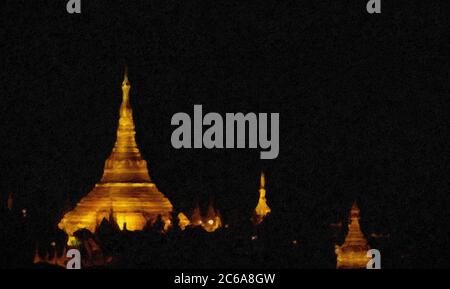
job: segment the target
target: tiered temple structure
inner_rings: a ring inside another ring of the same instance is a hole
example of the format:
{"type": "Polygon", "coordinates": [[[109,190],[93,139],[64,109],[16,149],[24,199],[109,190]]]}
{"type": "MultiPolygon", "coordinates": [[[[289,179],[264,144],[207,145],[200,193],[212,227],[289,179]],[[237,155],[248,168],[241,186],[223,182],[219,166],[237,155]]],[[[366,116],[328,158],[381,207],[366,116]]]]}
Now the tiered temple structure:
{"type": "Polygon", "coordinates": [[[350,222],[348,226],[348,232],[343,245],[340,246],[336,245],[337,263],[337,269],[365,269],[370,259],[366,254],[370,247],[368,243],[361,230],[359,222],[360,216],[360,211],[358,207],[356,202],[354,202],[351,209],[350,214],[350,222]]]}
{"type": "Polygon", "coordinates": [[[253,222],[256,224],[260,224],[266,216],[267,215],[271,212],[271,210],[267,203],[266,197],[265,182],[265,176],[263,172],[262,171],[260,178],[259,200],[254,212],[253,222]]]}
{"type": "Polygon", "coordinates": [[[221,216],[219,211],[215,209],[211,201],[208,206],[208,211],[206,216],[202,216],[201,211],[199,206],[197,205],[193,211],[190,222],[188,223],[184,221],[187,225],[182,226],[180,221],[180,228],[184,229],[188,225],[195,226],[201,226],[205,231],[209,232],[213,232],[222,226],[221,216]]]}
{"type": "Polygon", "coordinates": [[[109,220],[112,216],[122,230],[125,226],[130,231],[143,229],[148,222],[154,222],[160,214],[163,221],[169,223],[173,207],[169,200],[160,192],[150,177],[147,168],[147,164],[141,155],[135,139],[135,127],[129,97],[130,85],[126,71],[122,86],[122,102],[120,108],[120,115],[115,145],[111,154],[105,163],[103,176],[90,193],[82,199],[73,210],[66,213],[58,225],[60,229],[65,230],[71,237],[77,229],[85,228],[93,232],[104,217],[109,220]]]}

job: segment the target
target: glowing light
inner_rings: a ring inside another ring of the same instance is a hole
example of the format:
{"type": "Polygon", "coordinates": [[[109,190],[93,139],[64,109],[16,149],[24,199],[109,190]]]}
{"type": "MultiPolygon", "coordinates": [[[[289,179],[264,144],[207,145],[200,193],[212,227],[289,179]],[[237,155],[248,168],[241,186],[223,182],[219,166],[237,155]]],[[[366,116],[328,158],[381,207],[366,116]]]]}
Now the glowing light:
{"type": "Polygon", "coordinates": [[[183,230],[188,226],[190,225],[190,221],[189,220],[184,213],[180,212],[178,215],[179,223],[179,228],[180,226],[181,230],[183,230]]]}
{"type": "MultiPolygon", "coordinates": [[[[149,176],[146,162],[141,155],[135,139],[135,127],[129,97],[130,85],[126,72],[122,85],[122,103],[119,110],[120,114],[116,141],[110,157],[106,160],[102,178],[88,195],[81,199],[73,211],[66,213],[58,225],[60,229],[65,230],[70,236],[78,229],[85,228],[93,232],[102,219],[115,219],[121,229],[125,228],[130,231],[143,229],[147,223],[156,220],[159,214],[165,220],[169,219],[172,211],[172,204],[157,188],[149,176]]],[[[69,243],[74,240],[69,238],[69,243]]]]}
{"type": "Polygon", "coordinates": [[[77,238],[73,236],[69,236],[67,244],[68,245],[71,247],[77,247],[81,244],[80,243],[77,238]]]}
{"type": "Polygon", "coordinates": [[[348,233],[342,246],[335,245],[335,252],[337,256],[337,268],[347,269],[351,269],[366,268],[367,263],[371,259],[366,255],[370,247],[361,231],[359,222],[360,216],[360,211],[355,201],[350,212],[350,222],[348,226],[348,233]]]}
{"type": "MultiPolygon", "coordinates": [[[[208,212],[206,216],[207,217],[202,217],[199,206],[197,205],[194,210],[189,224],[191,224],[195,226],[202,226],[204,230],[208,232],[212,232],[216,230],[222,226],[220,214],[212,205],[211,202],[208,207],[208,212]]],[[[181,225],[180,223],[180,228],[185,228],[181,225]]]]}
{"type": "Polygon", "coordinates": [[[208,232],[212,232],[216,230],[222,226],[220,214],[213,206],[211,202],[210,203],[208,207],[208,212],[206,218],[208,220],[206,224],[203,225],[203,228],[208,232]]]}
{"type": "Polygon", "coordinates": [[[260,178],[260,187],[259,194],[260,192],[258,203],[255,209],[254,214],[255,215],[254,222],[256,224],[260,224],[263,220],[271,211],[270,207],[268,206],[266,198],[265,181],[265,176],[263,172],[262,171],[260,178]]]}

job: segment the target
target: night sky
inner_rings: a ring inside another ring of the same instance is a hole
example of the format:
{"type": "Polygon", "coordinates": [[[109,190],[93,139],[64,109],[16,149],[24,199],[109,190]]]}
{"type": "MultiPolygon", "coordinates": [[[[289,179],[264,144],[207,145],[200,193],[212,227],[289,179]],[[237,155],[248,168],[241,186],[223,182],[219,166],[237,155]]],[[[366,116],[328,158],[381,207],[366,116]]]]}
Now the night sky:
{"type": "Polygon", "coordinates": [[[366,1],[177,1],[173,0],[145,1],[82,1],[82,15],[68,15],[65,9],[66,1],[4,1],[0,7],[0,74],[1,92],[0,167],[2,206],[10,192],[14,194],[15,206],[28,208],[30,216],[49,226],[57,224],[66,203],[73,206],[89,192],[102,175],[104,162],[111,152],[115,139],[124,67],[128,66],[138,145],[148,164],[151,177],[176,208],[189,213],[198,202],[203,208],[212,200],[226,222],[250,217],[257,202],[260,170],[267,174],[267,197],[274,219],[280,223],[278,235],[316,240],[330,223],[344,220],[353,200],[357,199],[361,209],[363,230],[368,235],[374,232],[390,234],[389,241],[398,254],[410,256],[415,267],[449,266],[449,125],[450,72],[448,53],[448,12],[440,1],[382,1],[382,15],[368,15],[365,9],[366,1]],[[276,112],[280,113],[280,153],[276,160],[259,160],[259,149],[174,149],[169,141],[174,127],[169,124],[174,113],[183,112],[193,115],[193,104],[203,104],[203,112],[276,112]]]}

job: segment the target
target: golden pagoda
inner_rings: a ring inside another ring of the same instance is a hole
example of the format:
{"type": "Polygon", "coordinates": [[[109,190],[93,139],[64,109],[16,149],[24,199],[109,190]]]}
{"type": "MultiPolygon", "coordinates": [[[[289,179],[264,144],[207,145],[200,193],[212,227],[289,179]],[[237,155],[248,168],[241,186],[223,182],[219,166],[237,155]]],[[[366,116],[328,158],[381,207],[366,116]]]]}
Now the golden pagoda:
{"type": "Polygon", "coordinates": [[[259,224],[262,222],[266,215],[268,215],[271,211],[270,207],[268,206],[266,198],[265,181],[265,176],[263,172],[262,171],[260,178],[260,179],[259,200],[254,212],[254,222],[255,224],[259,224]]]}
{"type": "Polygon", "coordinates": [[[336,245],[337,263],[337,269],[365,269],[370,259],[366,254],[370,247],[361,230],[359,222],[360,216],[360,211],[355,201],[351,207],[350,216],[350,222],[348,225],[348,232],[343,245],[340,246],[336,245]]]}
{"type": "Polygon", "coordinates": [[[130,84],[128,79],[126,70],[122,86],[122,102],[120,108],[120,115],[115,145],[110,156],[105,163],[103,175],[100,182],[96,184],[92,191],[82,199],[73,210],[65,214],[58,226],[71,236],[78,229],[85,228],[93,232],[102,219],[113,217],[121,229],[125,228],[130,231],[143,229],[147,222],[154,222],[160,214],[164,222],[168,222],[171,216],[172,204],[158,189],[150,177],[147,168],[147,164],[141,155],[135,139],[135,127],[129,99],[130,84]]]}

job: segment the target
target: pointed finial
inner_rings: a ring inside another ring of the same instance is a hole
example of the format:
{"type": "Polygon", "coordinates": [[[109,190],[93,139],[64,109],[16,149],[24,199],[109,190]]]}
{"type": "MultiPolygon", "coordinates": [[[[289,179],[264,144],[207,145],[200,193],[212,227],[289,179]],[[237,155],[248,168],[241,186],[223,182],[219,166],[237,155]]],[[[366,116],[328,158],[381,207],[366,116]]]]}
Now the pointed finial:
{"type": "Polygon", "coordinates": [[[359,219],[360,217],[360,210],[357,204],[356,200],[355,200],[352,205],[350,212],[350,219],[359,219]]]}
{"type": "Polygon", "coordinates": [[[128,78],[128,68],[129,67],[125,66],[124,73],[124,79],[122,83],[122,86],[130,86],[130,84],[128,78]]]}
{"type": "MultiPolygon", "coordinates": [[[[125,109],[128,105],[129,98],[130,84],[128,78],[128,69],[129,68],[125,67],[124,74],[124,79],[122,83],[122,105],[125,109]]],[[[122,107],[121,109],[121,115],[126,113],[124,110],[122,113],[122,107]]]]}
{"type": "Polygon", "coordinates": [[[261,171],[260,182],[260,188],[263,189],[265,188],[265,175],[263,171],[261,171]]]}
{"type": "Polygon", "coordinates": [[[352,205],[351,210],[354,211],[359,211],[359,208],[357,204],[356,200],[355,200],[352,205]]]}

